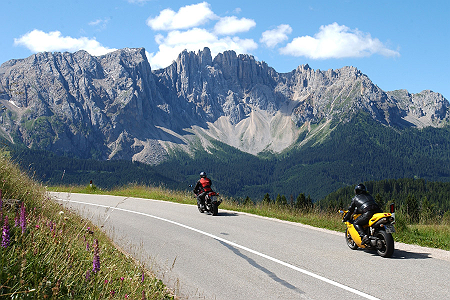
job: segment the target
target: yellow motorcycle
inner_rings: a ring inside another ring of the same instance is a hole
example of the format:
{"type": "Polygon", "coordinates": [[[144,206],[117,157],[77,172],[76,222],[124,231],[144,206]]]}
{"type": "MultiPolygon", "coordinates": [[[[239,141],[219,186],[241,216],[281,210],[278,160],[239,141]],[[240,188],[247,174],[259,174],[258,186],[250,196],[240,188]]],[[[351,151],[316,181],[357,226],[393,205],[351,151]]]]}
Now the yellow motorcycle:
{"type": "Polygon", "coordinates": [[[374,250],[376,250],[379,255],[386,258],[391,257],[394,251],[394,241],[392,235],[395,231],[395,215],[394,204],[390,204],[390,213],[377,213],[373,215],[368,224],[363,227],[369,239],[369,243],[362,244],[360,235],[354,227],[353,222],[361,214],[353,214],[351,217],[351,221],[348,220],[344,221],[347,211],[339,210],[343,217],[343,221],[347,227],[345,236],[348,247],[353,250],[360,248],[374,250]]]}

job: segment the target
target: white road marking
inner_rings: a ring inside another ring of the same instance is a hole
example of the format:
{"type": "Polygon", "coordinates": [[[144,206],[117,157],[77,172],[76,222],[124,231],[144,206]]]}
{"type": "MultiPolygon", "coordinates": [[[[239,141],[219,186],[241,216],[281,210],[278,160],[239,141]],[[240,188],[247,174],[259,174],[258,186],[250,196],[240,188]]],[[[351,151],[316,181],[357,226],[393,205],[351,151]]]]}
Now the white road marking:
{"type": "Polygon", "coordinates": [[[145,213],[120,208],[97,204],[88,203],[79,201],[59,199],[59,200],[81,204],[94,206],[108,208],[113,208],[113,209],[131,213],[149,217],[173,224],[184,228],[204,235],[238,248],[269,260],[314,278],[355,294],[367,299],[376,300],[380,300],[380,299],[360,291],[344,285],[324,277],[300,268],[252,249],[214,235],[192,227],[171,220],[156,216],[145,213]]]}

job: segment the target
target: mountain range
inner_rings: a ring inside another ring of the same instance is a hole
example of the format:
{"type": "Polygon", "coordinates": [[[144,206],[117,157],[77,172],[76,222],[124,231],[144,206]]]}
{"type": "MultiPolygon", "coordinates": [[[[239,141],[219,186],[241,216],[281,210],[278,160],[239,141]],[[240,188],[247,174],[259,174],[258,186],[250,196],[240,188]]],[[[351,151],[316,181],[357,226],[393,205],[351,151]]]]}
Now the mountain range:
{"type": "MultiPolygon", "coordinates": [[[[183,51],[171,65],[164,69],[152,70],[143,48],[132,49],[126,48],[101,56],[92,56],[85,51],[58,53],[37,53],[27,58],[7,61],[0,66],[0,136],[11,143],[58,154],[86,159],[136,161],[157,167],[168,163],[182,153],[183,159],[194,159],[199,152],[212,153],[226,149],[235,149],[245,157],[285,159],[294,153],[316,150],[333,136],[339,136],[338,129],[351,123],[355,131],[359,129],[354,121],[355,117],[363,115],[369,119],[364,124],[398,133],[415,131],[420,132],[427,128],[438,130],[448,128],[450,120],[450,104],[441,94],[427,90],[413,95],[405,90],[383,91],[357,68],[349,66],[334,70],[313,70],[306,63],[287,73],[279,73],[264,62],[256,61],[252,55],[238,55],[233,51],[224,51],[213,58],[208,48],[195,52],[183,51]]],[[[342,184],[351,184],[336,178],[342,184]]],[[[375,144],[385,143],[379,140],[375,144]]]]}

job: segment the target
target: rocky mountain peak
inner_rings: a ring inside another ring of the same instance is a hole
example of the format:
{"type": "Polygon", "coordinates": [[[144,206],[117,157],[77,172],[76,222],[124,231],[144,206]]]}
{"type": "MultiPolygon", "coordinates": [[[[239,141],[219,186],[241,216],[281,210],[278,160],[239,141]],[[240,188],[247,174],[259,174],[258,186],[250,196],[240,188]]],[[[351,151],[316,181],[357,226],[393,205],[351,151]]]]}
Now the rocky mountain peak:
{"type": "Polygon", "coordinates": [[[80,157],[92,157],[102,159],[129,159],[154,164],[164,160],[174,148],[190,153],[199,147],[207,149],[211,146],[210,140],[215,139],[249,153],[256,154],[262,151],[280,152],[296,144],[300,136],[311,138],[321,130],[327,130],[325,125],[312,130],[310,124],[328,124],[330,120],[345,122],[362,110],[386,126],[441,126],[449,121],[449,102],[441,95],[428,90],[414,95],[403,90],[390,92],[383,91],[358,69],[351,66],[323,71],[311,69],[306,63],[287,73],[278,73],[264,62],[256,61],[253,56],[227,51],[212,57],[209,47],[197,52],[183,51],[168,68],[152,71],[143,48],[126,48],[96,57],[84,51],[71,52],[39,53],[24,59],[8,61],[0,66],[0,102],[4,108],[0,113],[0,135],[13,142],[61,153],[71,153],[80,157]]]}

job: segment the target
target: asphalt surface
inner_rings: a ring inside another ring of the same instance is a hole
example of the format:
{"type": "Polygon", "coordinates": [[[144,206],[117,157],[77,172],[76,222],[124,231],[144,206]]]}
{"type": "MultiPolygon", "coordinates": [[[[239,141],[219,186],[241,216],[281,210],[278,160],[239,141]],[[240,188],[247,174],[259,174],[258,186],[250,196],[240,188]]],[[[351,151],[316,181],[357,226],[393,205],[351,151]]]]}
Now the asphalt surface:
{"type": "Polygon", "coordinates": [[[450,273],[450,252],[446,251],[397,243],[393,258],[383,258],[371,251],[349,249],[345,242],[344,233],[315,228],[305,225],[219,209],[218,217],[199,213],[196,206],[147,199],[66,193],[51,193],[53,197],[103,228],[121,248],[145,264],[170,288],[182,299],[384,299],[450,299],[450,286],[448,282],[450,273]]]}

